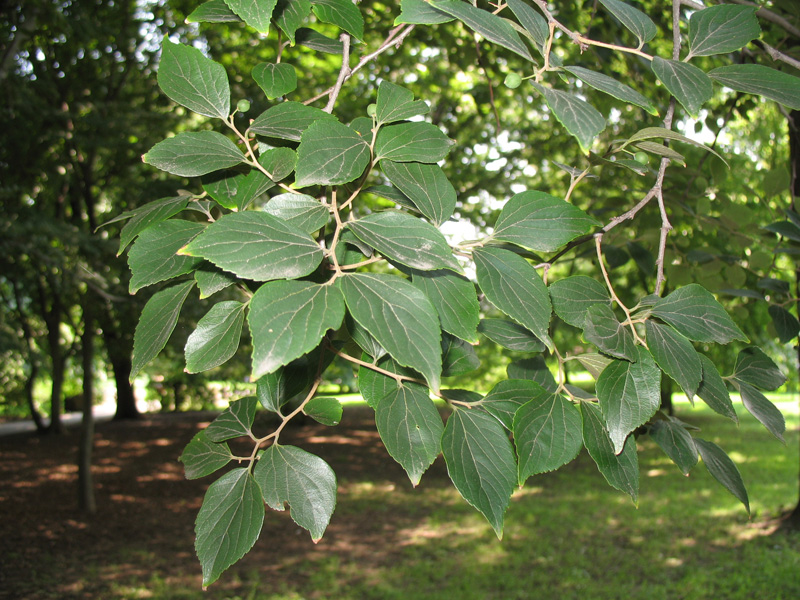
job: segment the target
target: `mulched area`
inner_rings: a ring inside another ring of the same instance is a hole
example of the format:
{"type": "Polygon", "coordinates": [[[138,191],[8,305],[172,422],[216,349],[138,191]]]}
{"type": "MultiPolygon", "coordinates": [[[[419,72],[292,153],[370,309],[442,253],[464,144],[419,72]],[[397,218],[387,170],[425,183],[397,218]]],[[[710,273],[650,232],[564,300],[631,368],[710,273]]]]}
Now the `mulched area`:
{"type": "MultiPolygon", "coordinates": [[[[98,510],[89,516],[77,509],[77,431],[63,436],[20,435],[0,439],[0,599],[74,599],[114,598],[114,591],[139,581],[145,590],[152,580],[196,590],[201,586],[200,567],[194,554],[194,519],[206,488],[214,477],[187,482],[177,458],[194,434],[214,418],[209,412],[147,415],[139,420],[102,423],[97,426],[93,462],[98,510]]],[[[388,519],[383,507],[366,507],[335,514],[322,543],[313,546],[307,533],[294,525],[287,512],[268,511],[261,537],[249,555],[212,586],[209,598],[240,592],[250,573],[263,583],[273,582],[277,592],[281,582],[309,576],[303,564],[345,551],[350,561],[360,561],[365,568],[392,560],[391,555],[375,548],[392,548],[392,536],[412,518],[406,514],[388,519]]],[[[373,485],[410,488],[405,472],[386,454],[375,429],[372,411],[364,407],[347,407],[342,424],[332,429],[312,422],[285,430],[281,443],[298,445],[323,456],[336,471],[340,486],[340,505],[349,488],[368,481],[373,485]]],[[[448,485],[445,467],[440,458],[426,476],[426,486],[448,485]]]]}

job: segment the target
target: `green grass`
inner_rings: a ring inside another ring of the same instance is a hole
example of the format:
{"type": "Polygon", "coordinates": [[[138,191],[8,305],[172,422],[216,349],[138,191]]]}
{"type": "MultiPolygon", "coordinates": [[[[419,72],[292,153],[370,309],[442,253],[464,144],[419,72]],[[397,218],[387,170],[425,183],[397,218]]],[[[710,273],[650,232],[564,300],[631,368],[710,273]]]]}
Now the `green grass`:
{"type": "Polygon", "coordinates": [[[753,516],[749,517],[739,502],[711,478],[701,463],[686,479],[651,441],[644,439],[639,442],[641,476],[639,509],[626,496],[608,487],[586,454],[562,470],[533,478],[512,498],[502,542],[497,540],[488,524],[449,487],[436,480],[428,486],[424,476],[420,488],[393,486],[381,480],[349,481],[333,519],[363,515],[401,524],[377,544],[366,549],[358,539],[348,540],[354,552],[324,550],[324,544],[300,557],[286,555],[279,579],[265,579],[256,571],[225,573],[221,579],[238,578],[234,584],[204,592],[177,587],[161,579],[117,587],[115,597],[128,600],[136,598],[262,600],[467,600],[560,599],[735,600],[800,598],[800,534],[773,533],[771,520],[798,501],[798,407],[795,401],[778,404],[787,419],[787,446],[778,442],[748,415],[742,415],[739,427],[713,414],[702,406],[677,405],[678,416],[701,428],[701,437],[719,443],[736,461],[749,490],[753,516]]]}

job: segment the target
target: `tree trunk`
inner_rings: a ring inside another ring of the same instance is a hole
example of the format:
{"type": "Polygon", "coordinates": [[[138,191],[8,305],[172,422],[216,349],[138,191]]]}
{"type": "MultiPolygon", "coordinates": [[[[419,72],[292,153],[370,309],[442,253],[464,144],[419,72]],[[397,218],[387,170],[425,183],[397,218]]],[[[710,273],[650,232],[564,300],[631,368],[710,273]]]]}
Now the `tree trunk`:
{"type": "MultiPolygon", "coordinates": [[[[800,111],[794,110],[789,115],[788,124],[789,128],[790,156],[792,210],[800,213],[800,111]]],[[[788,527],[800,529],[800,472],[798,472],[798,503],[785,522],[788,527]]],[[[795,269],[795,296],[800,298],[800,263],[795,269]]],[[[796,340],[796,348],[798,360],[798,370],[800,373],[800,340],[796,340]]]]}
{"type": "Polygon", "coordinates": [[[116,387],[117,405],[114,420],[129,419],[137,419],[140,415],[136,403],[133,387],[129,379],[132,363],[130,352],[126,352],[124,347],[120,349],[120,341],[113,332],[109,332],[104,328],[104,339],[109,361],[112,367],[116,387]]]}
{"type": "Polygon", "coordinates": [[[96,505],[91,467],[94,433],[94,418],[93,414],[94,394],[94,322],[91,307],[94,298],[88,297],[84,300],[84,330],[82,338],[83,397],[83,410],[78,458],[78,502],[80,510],[87,513],[92,513],[96,511],[96,505]]]}
{"type": "Polygon", "coordinates": [[[65,359],[60,337],[60,319],[48,320],[48,329],[49,351],[51,362],[51,376],[52,380],[51,395],[51,418],[49,426],[47,428],[47,433],[64,433],[64,427],[61,419],[63,396],[63,388],[65,369],[65,359]]]}

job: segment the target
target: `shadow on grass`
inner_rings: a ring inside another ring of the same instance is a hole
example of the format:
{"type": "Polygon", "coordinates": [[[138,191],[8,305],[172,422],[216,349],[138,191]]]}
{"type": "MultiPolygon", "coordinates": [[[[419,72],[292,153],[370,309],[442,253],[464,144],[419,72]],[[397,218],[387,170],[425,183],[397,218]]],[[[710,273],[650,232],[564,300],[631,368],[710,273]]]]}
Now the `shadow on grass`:
{"type": "Polygon", "coordinates": [[[532,478],[512,499],[502,543],[487,524],[453,489],[440,457],[415,489],[381,446],[369,408],[348,405],[342,425],[331,429],[315,424],[287,430],[281,440],[304,447],[326,459],[339,475],[339,502],[328,532],[318,546],[283,513],[268,511],[261,537],[252,551],[206,592],[200,592],[200,569],[193,552],[193,521],[210,478],[186,482],[177,458],[192,435],[214,416],[207,414],[159,415],[137,423],[107,423],[98,427],[95,455],[98,511],[90,520],[76,512],[75,435],[64,438],[25,437],[0,441],[0,515],[0,598],[120,598],[296,600],[301,599],[392,599],[639,598],[800,598],[800,535],[771,536],[775,517],[797,501],[797,415],[793,417],[784,447],[752,420],[743,418],[740,428],[701,411],[680,416],[704,430],[699,435],[723,446],[737,462],[751,494],[753,518],[698,465],[687,481],[648,439],[640,440],[641,508],[635,508],[628,497],[608,487],[586,454],[557,472],[532,478]]]}

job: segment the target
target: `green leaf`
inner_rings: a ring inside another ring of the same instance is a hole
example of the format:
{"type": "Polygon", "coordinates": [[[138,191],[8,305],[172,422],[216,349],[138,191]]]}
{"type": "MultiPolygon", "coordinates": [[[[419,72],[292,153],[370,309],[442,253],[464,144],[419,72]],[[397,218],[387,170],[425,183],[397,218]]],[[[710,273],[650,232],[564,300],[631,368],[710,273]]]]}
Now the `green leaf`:
{"type": "Polygon", "coordinates": [[[741,49],[754,39],[760,37],[761,31],[756,15],[757,7],[723,5],[717,5],[693,13],[689,20],[689,52],[685,60],[689,60],[695,56],[705,56],[735,52],[741,49]]]}
{"type": "Polygon", "coordinates": [[[570,325],[583,329],[585,324],[588,309],[596,304],[610,306],[611,301],[606,287],[598,281],[587,276],[572,276],[554,282],[548,287],[555,314],[570,325]]]}
{"type": "Polygon", "coordinates": [[[737,91],[759,95],[775,101],[793,110],[800,110],[800,77],[779,71],[762,65],[748,64],[722,66],[708,72],[708,76],[717,83],[737,91]]]}
{"type": "Polygon", "coordinates": [[[336,505],[337,486],[335,473],[324,460],[297,447],[273,444],[261,456],[254,470],[254,476],[261,490],[265,503],[275,510],[284,510],[284,503],[288,503],[291,509],[291,517],[299,526],[307,530],[315,543],[321,539],[329,522],[336,505]]]}
{"type": "Polygon", "coordinates": [[[184,465],[186,479],[198,479],[215,472],[229,463],[233,456],[227,444],[209,441],[204,429],[196,434],[185,448],[179,459],[184,465]]]}
{"type": "MultiPolygon", "coordinates": [[[[257,398],[264,408],[278,414],[283,405],[301,395],[305,395],[306,389],[310,388],[311,384],[307,369],[300,365],[293,363],[272,373],[267,374],[258,379],[256,390],[257,398]]],[[[316,375],[316,366],[314,376],[316,375]]]]}
{"type": "Polygon", "coordinates": [[[784,344],[795,339],[800,331],[800,323],[796,317],[788,311],[782,307],[777,305],[770,305],[768,311],[777,332],[780,343],[784,344]]]}
{"type": "Polygon", "coordinates": [[[581,364],[592,376],[596,380],[605,369],[608,366],[614,361],[610,358],[598,353],[584,353],[578,355],[575,357],[581,364]]]}
{"type": "Polygon", "coordinates": [[[186,23],[192,23],[209,22],[213,23],[236,22],[242,21],[235,13],[234,14],[223,0],[209,0],[199,6],[187,16],[186,23]]]}
{"type": "Polygon", "coordinates": [[[478,284],[490,302],[520,324],[528,329],[549,347],[553,344],[548,335],[548,329],[551,313],[551,306],[548,291],[537,270],[521,257],[507,250],[488,247],[473,251],[473,257],[475,261],[478,284]]]}
{"type": "Polygon", "coordinates": [[[637,143],[642,140],[658,138],[659,139],[668,139],[687,143],[693,145],[713,154],[721,160],[727,165],[727,163],[722,156],[712,149],[679,133],[660,127],[648,127],[639,131],[628,139],[622,147],[624,147],[632,143],[637,143]]]}
{"type": "Polygon", "coordinates": [[[120,244],[117,256],[121,254],[132,240],[136,238],[141,232],[150,227],[171,217],[185,209],[190,199],[185,196],[177,196],[153,201],[131,211],[126,212],[107,222],[103,225],[126,219],[130,219],[120,231],[120,244]]]}
{"type": "Polygon", "coordinates": [[[313,122],[303,133],[297,150],[296,185],[302,187],[316,184],[331,185],[346,183],[358,179],[370,163],[370,148],[366,141],[354,131],[341,123],[325,120],[313,122]]]}
{"type": "Polygon", "coordinates": [[[336,121],[334,116],[319,109],[298,102],[284,101],[268,109],[256,118],[250,125],[250,131],[265,136],[296,141],[300,141],[302,133],[313,123],[319,120],[336,121]]]}
{"type": "Polygon", "coordinates": [[[175,253],[204,229],[204,225],[176,219],[171,219],[157,224],[143,231],[132,247],[128,256],[128,262],[131,273],[129,288],[131,295],[146,286],[192,272],[202,260],[191,257],[180,256],[175,253]]]}
{"type": "Polygon", "coordinates": [[[202,131],[191,133],[181,133],[158,143],[149,150],[142,158],[144,162],[162,170],[178,176],[189,177],[204,175],[208,173],[238,165],[246,160],[244,155],[232,141],[221,134],[211,131],[202,131]]]}
{"type": "Polygon", "coordinates": [[[414,100],[414,95],[412,91],[383,80],[378,89],[376,105],[376,118],[378,126],[409,119],[415,116],[427,114],[430,109],[427,103],[423,100],[414,100]]]}
{"type": "Polygon", "coordinates": [[[724,309],[705,288],[697,284],[691,284],[676,290],[657,302],[652,309],[651,314],[668,323],[690,340],[702,342],[714,342],[726,344],[734,340],[748,341],[747,337],[734,323],[724,309]]]}
{"type": "Polygon", "coordinates": [[[320,423],[327,426],[333,426],[338,425],[341,421],[343,410],[341,403],[336,398],[332,397],[319,396],[311,399],[304,407],[303,411],[305,414],[320,423]]]}
{"type": "Polygon", "coordinates": [[[606,128],[606,121],[602,114],[585,101],[573,94],[545,87],[536,83],[531,84],[543,95],[547,104],[560,123],[566,128],[568,132],[576,138],[584,152],[588,152],[596,136],[606,128]]]}
{"type": "MultiPolygon", "coordinates": [[[[368,368],[361,365],[358,374],[359,390],[364,399],[371,408],[376,409],[378,404],[381,399],[389,394],[394,393],[401,385],[393,378],[368,368]]],[[[408,377],[418,377],[417,373],[398,364],[388,355],[373,363],[378,367],[387,371],[408,377]]]]}
{"type": "Polygon", "coordinates": [[[714,364],[707,356],[700,354],[700,359],[703,371],[703,378],[697,394],[712,410],[738,423],[738,418],[734,408],[727,388],[724,381],[718,372],[714,364]]]}
{"type": "Polygon", "coordinates": [[[599,403],[614,450],[618,454],[622,451],[629,434],[653,416],[661,405],[660,390],[661,372],[648,351],[638,346],[638,362],[616,361],[608,366],[598,378],[596,386],[599,403]]]}
{"type": "Polygon", "coordinates": [[[712,476],[735,496],[745,507],[748,513],[750,512],[749,500],[745,486],[740,473],[734,462],[730,458],[717,444],[698,438],[694,438],[695,444],[706,467],[712,476]]]}
{"type": "Polygon", "coordinates": [[[276,5],[276,0],[224,0],[230,9],[240,17],[246,24],[255,29],[260,33],[268,34],[272,15],[276,5]]]}
{"type": "Polygon", "coordinates": [[[433,271],[414,271],[412,279],[412,283],[423,291],[434,307],[438,315],[442,329],[457,337],[470,342],[478,342],[477,331],[480,307],[474,283],[463,276],[448,270],[437,270],[433,271]]]}
{"type": "Polygon", "coordinates": [[[293,66],[286,63],[260,63],[253,68],[252,73],[253,78],[269,99],[273,99],[290,93],[296,89],[297,85],[297,76],[293,66]]]}
{"type": "Polygon", "coordinates": [[[130,379],[133,380],[142,368],[162,350],[174,329],[182,306],[189,293],[194,285],[194,281],[188,281],[160,291],[150,298],[143,309],[135,331],[130,379]]]}
{"type": "Polygon", "coordinates": [[[351,35],[360,40],[364,38],[364,19],[358,7],[349,0],[311,0],[313,12],[320,21],[332,24],[337,26],[351,35]]]}
{"type": "Polygon", "coordinates": [[[264,206],[263,211],[281,219],[293,227],[310,234],[322,229],[328,222],[331,213],[316,198],[304,194],[286,193],[274,197],[264,206]]]}
{"type": "Polygon", "coordinates": [[[207,263],[193,273],[200,293],[200,298],[204,299],[234,284],[236,279],[233,274],[222,271],[207,263]]]}
{"type": "Polygon", "coordinates": [[[385,160],[381,165],[381,169],[388,179],[406,196],[411,199],[416,209],[438,226],[450,219],[455,209],[457,196],[454,188],[447,178],[442,168],[435,164],[426,164],[415,162],[399,163],[385,160]]]}
{"type": "Polygon", "coordinates": [[[402,466],[407,473],[414,487],[418,484],[422,475],[433,462],[440,452],[442,435],[444,428],[441,416],[429,396],[426,388],[413,384],[407,384],[398,388],[378,401],[375,416],[377,429],[388,453],[402,466]]]}
{"type": "Polygon", "coordinates": [[[583,436],[583,441],[591,457],[597,465],[600,472],[611,486],[629,495],[634,503],[638,505],[639,475],[638,458],[635,439],[629,437],[620,453],[616,453],[604,423],[599,406],[584,401],[581,405],[583,436]]]}
{"type": "Polygon", "coordinates": [[[457,18],[468,27],[488,40],[533,62],[531,54],[510,23],[498,16],[484,10],[479,9],[467,3],[456,0],[433,0],[429,2],[433,7],[457,18]]]}
{"type": "Polygon", "coordinates": [[[686,160],[683,155],[667,146],[665,146],[661,143],[649,141],[640,141],[634,147],[639,150],[660,156],[668,158],[684,166],[685,166],[686,160]]]}
{"type": "Polygon", "coordinates": [[[531,36],[534,41],[540,46],[545,46],[546,42],[549,37],[549,28],[546,19],[526,3],[521,0],[508,0],[508,5],[523,27],[531,36]]]}
{"type": "Polygon", "coordinates": [[[374,338],[366,329],[359,324],[350,316],[346,314],[345,321],[345,326],[353,341],[367,354],[375,361],[386,355],[386,351],[374,338]]]}
{"type": "Polygon", "coordinates": [[[230,88],[224,66],[204,56],[201,51],[195,48],[170,42],[166,36],[162,43],[162,53],[157,78],[159,86],[170,99],[201,115],[226,119],[230,113],[230,88]]]}
{"type": "Polygon", "coordinates": [[[561,395],[553,394],[539,387],[532,400],[519,408],[513,419],[514,438],[519,459],[518,472],[518,482],[521,486],[531,475],[553,471],[570,462],[577,456],[583,446],[582,425],[580,411],[561,395]]]}
{"type": "Polygon", "coordinates": [[[208,439],[214,442],[220,442],[231,439],[251,435],[251,429],[254,422],[258,401],[257,396],[249,396],[230,402],[229,407],[218,416],[205,430],[208,439]]]}
{"type": "Polygon", "coordinates": [[[247,468],[237,468],[224,475],[208,488],[196,520],[195,529],[196,539],[195,548],[202,567],[204,587],[216,581],[223,571],[243,557],[252,547],[260,534],[265,512],[263,499],[258,485],[247,468]]]}
{"type": "Polygon", "coordinates": [[[623,324],[618,321],[609,303],[590,305],[586,312],[584,327],[584,338],[595,345],[605,353],[615,357],[633,361],[637,359],[637,352],[633,335],[628,326],[623,324]]]}
{"type": "Polygon", "coordinates": [[[254,169],[247,173],[216,173],[208,179],[204,178],[203,188],[218,204],[230,210],[244,210],[255,199],[274,186],[273,182],[260,171],[254,169]]]}
{"type": "Polygon", "coordinates": [[[256,292],[251,300],[248,320],[253,340],[253,379],[272,372],[314,349],[318,344],[328,329],[337,329],[343,321],[345,312],[344,300],[339,290],[332,286],[302,281],[276,281],[264,284],[256,292]]]}
{"type": "Polygon", "coordinates": [[[796,242],[800,242],[800,226],[791,221],[783,220],[771,224],[764,227],[765,230],[773,232],[786,239],[796,242]]]}
{"type": "Polygon", "coordinates": [[[535,336],[529,331],[520,325],[511,321],[500,319],[482,319],[478,326],[478,331],[499,345],[510,350],[525,352],[543,352],[546,346],[535,336]]]}
{"type": "Polygon", "coordinates": [[[337,39],[332,39],[312,29],[306,28],[299,28],[296,33],[296,43],[318,51],[330,54],[343,55],[343,43],[337,39]]]}
{"type": "Polygon", "coordinates": [[[654,23],[647,15],[635,8],[619,0],[599,0],[601,4],[625,26],[630,31],[639,39],[641,45],[653,39],[657,33],[657,29],[654,23]]]}
{"type": "Polygon", "coordinates": [[[539,383],[526,379],[507,379],[497,383],[491,390],[478,404],[501,423],[507,429],[511,431],[514,417],[518,409],[529,402],[537,396],[544,389],[539,383]]]}
{"type": "Polygon", "coordinates": [[[443,234],[432,225],[420,219],[396,210],[389,210],[370,214],[347,225],[350,230],[360,239],[391,260],[416,269],[429,271],[445,268],[460,272],[461,268],[443,234]]]}
{"type": "Polygon", "coordinates": [[[294,171],[297,161],[297,155],[295,151],[289,148],[281,147],[277,148],[272,148],[261,152],[259,158],[259,163],[267,172],[273,181],[277,182],[282,180],[294,171]]]}
{"type": "Polygon", "coordinates": [[[404,279],[388,274],[350,274],[339,278],[347,306],[354,319],[374,336],[377,341],[400,364],[414,369],[421,373],[436,392],[439,388],[441,373],[441,335],[436,311],[423,292],[404,279]]]}
{"type": "Polygon", "coordinates": [[[435,163],[443,159],[449,152],[455,142],[447,137],[439,128],[429,123],[419,122],[406,122],[381,128],[377,135],[375,147],[375,162],[384,159],[396,162],[412,162],[435,163]]]}
{"type": "Polygon", "coordinates": [[[225,215],[210,225],[183,250],[186,255],[203,257],[220,267],[241,277],[258,281],[266,281],[274,279],[292,279],[302,277],[314,271],[323,259],[322,249],[306,233],[267,213],[247,211],[242,213],[233,213],[225,215]]]}
{"type": "Polygon", "coordinates": [[[671,420],[661,420],[655,422],[650,428],[649,432],[651,436],[672,461],[676,464],[683,474],[688,476],[690,471],[698,463],[698,451],[693,439],[686,429],[678,422],[671,420]]]}
{"type": "Polygon", "coordinates": [[[766,429],[782,442],[786,444],[783,434],[786,428],[784,417],[778,408],[756,388],[746,383],[740,382],[738,385],[743,404],[748,411],[760,422],[764,425],[766,429]]]}
{"type": "Polygon", "coordinates": [[[295,34],[305,20],[309,15],[311,11],[311,4],[309,0],[278,0],[277,4],[273,12],[273,18],[275,23],[286,35],[293,46],[296,42],[295,34]]]}
{"type": "Polygon", "coordinates": [[[542,356],[537,356],[532,358],[519,360],[513,362],[508,365],[506,371],[509,379],[526,379],[531,380],[537,383],[546,390],[552,393],[557,393],[558,385],[546,364],[542,356]]]}
{"type": "Polygon", "coordinates": [[[681,103],[691,116],[696,118],[702,105],[711,98],[713,91],[711,80],[703,71],[692,65],[678,61],[662,59],[656,55],[651,63],[651,67],[654,73],[672,95],[681,103]]]}
{"type": "Polygon", "coordinates": [[[516,466],[513,448],[503,427],[493,417],[475,410],[456,410],[447,421],[442,439],[442,452],[446,462],[449,475],[456,488],[465,500],[483,514],[492,526],[498,538],[502,537],[504,516],[516,483],[516,466]]]}
{"type": "Polygon", "coordinates": [[[591,87],[607,94],[622,101],[642,108],[654,116],[658,116],[658,111],[654,104],[647,98],[629,86],[620,82],[615,79],[604,74],[581,67],[574,66],[564,67],[564,70],[570,73],[591,87]]]}
{"type": "Polygon", "coordinates": [[[473,346],[469,343],[457,337],[444,332],[442,335],[442,358],[443,364],[442,377],[449,377],[460,375],[473,371],[479,367],[481,363],[473,346]]]}
{"type": "Polygon", "coordinates": [[[554,252],[580,235],[588,233],[594,226],[599,226],[600,222],[576,207],[561,199],[539,191],[526,191],[514,195],[503,208],[495,226],[491,239],[508,242],[533,251],[554,252]]]}
{"type": "Polygon", "coordinates": [[[235,354],[239,346],[246,305],[235,301],[225,301],[217,304],[199,321],[196,328],[189,337],[185,345],[186,371],[190,373],[197,373],[211,369],[224,363],[235,354]]]}
{"type": "Polygon", "coordinates": [[[660,324],[648,319],[646,323],[646,336],[648,348],[659,367],[679,384],[686,394],[690,401],[697,392],[702,380],[702,365],[698,354],[689,340],[669,326],[660,324]]]}
{"type": "Polygon", "coordinates": [[[761,350],[756,347],[748,347],[738,353],[733,375],[737,380],[765,390],[776,390],[786,382],[786,378],[775,363],[761,350]]]}
{"type": "Polygon", "coordinates": [[[454,21],[453,17],[434,8],[425,0],[401,0],[401,13],[395,20],[394,24],[396,25],[405,23],[410,24],[440,24],[454,21]]]}

